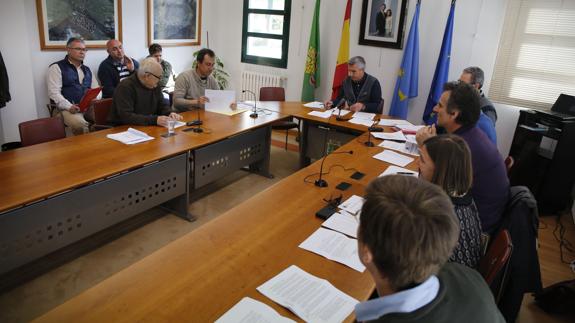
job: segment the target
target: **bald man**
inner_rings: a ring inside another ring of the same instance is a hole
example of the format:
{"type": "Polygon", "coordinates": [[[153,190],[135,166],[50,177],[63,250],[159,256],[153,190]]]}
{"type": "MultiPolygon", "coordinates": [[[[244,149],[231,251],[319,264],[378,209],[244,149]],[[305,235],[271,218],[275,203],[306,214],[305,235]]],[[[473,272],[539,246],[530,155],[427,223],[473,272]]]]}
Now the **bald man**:
{"type": "Polygon", "coordinates": [[[166,126],[169,120],[181,120],[182,118],[179,114],[173,113],[170,106],[165,104],[161,90],[158,85],[163,71],[162,67],[155,58],[151,57],[143,60],[140,67],[135,74],[133,74],[120,83],[114,93],[112,106],[108,119],[109,123],[116,125],[126,124],[133,125],[155,125],[166,126]]]}
{"type": "Polygon", "coordinates": [[[98,77],[100,84],[103,88],[102,93],[102,98],[111,98],[119,82],[131,75],[138,69],[139,65],[136,60],[125,55],[122,44],[120,41],[113,39],[108,41],[106,45],[109,56],[100,64],[98,72],[98,77]]]}

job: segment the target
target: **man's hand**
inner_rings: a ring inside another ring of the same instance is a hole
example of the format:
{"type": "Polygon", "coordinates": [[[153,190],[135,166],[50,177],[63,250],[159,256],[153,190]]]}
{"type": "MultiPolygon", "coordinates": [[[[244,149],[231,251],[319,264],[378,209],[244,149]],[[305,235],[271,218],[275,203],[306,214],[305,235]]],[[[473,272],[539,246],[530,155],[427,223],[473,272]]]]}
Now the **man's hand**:
{"type": "Polygon", "coordinates": [[[358,102],[349,107],[350,110],[354,112],[362,111],[365,107],[366,106],[362,103],[358,102]]]}
{"type": "Polygon", "coordinates": [[[72,114],[74,114],[80,111],[80,109],[77,105],[74,105],[70,106],[70,107],[68,111],[72,114]]]}
{"type": "Polygon", "coordinates": [[[324,105],[325,109],[329,109],[333,106],[333,102],[328,100],[329,101],[325,101],[324,105]]]}
{"type": "Polygon", "coordinates": [[[168,121],[172,119],[168,116],[158,116],[156,121],[157,125],[167,127],[168,121]]]}
{"type": "Polygon", "coordinates": [[[168,117],[174,120],[179,121],[183,119],[181,115],[177,113],[173,112],[172,111],[168,117]]]}
{"type": "Polygon", "coordinates": [[[201,96],[201,97],[197,99],[198,104],[206,104],[204,103],[209,102],[209,98],[205,96],[201,96]]]}
{"type": "Polygon", "coordinates": [[[128,56],[124,56],[124,63],[129,71],[132,72],[133,72],[135,67],[133,61],[128,56]]]}
{"type": "Polygon", "coordinates": [[[417,143],[420,147],[424,145],[423,144],[427,139],[437,135],[435,124],[431,126],[424,127],[418,130],[416,134],[416,139],[417,143]]]}

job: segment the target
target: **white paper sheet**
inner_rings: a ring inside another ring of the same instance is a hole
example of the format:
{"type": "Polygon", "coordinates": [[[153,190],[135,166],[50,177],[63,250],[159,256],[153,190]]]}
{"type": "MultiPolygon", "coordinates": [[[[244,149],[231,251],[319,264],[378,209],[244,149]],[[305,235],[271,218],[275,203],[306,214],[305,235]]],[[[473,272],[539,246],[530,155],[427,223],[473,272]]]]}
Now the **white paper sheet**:
{"type": "Polygon", "coordinates": [[[231,90],[215,90],[205,89],[205,96],[209,98],[209,102],[205,102],[205,110],[208,111],[226,115],[230,116],[244,112],[252,109],[252,107],[243,105],[242,106],[236,105],[236,109],[233,109],[229,106],[236,101],[236,95],[235,91],[231,90]]]}
{"type": "Polygon", "coordinates": [[[409,121],[405,120],[387,119],[380,119],[379,123],[378,124],[382,126],[387,126],[406,125],[412,125],[409,121]]]}
{"type": "Polygon", "coordinates": [[[347,200],[343,202],[338,206],[340,209],[345,211],[353,215],[355,215],[359,214],[363,205],[364,201],[365,200],[361,197],[356,195],[351,195],[347,200]]]}
{"type": "Polygon", "coordinates": [[[390,150],[384,150],[384,151],[380,153],[373,156],[373,158],[386,162],[399,166],[404,167],[413,161],[414,159],[398,153],[396,153],[390,150]]]}
{"type": "Polygon", "coordinates": [[[410,144],[409,142],[398,142],[386,140],[382,141],[378,146],[398,151],[407,154],[415,156],[419,156],[417,145],[410,144]]]}
{"type": "Polygon", "coordinates": [[[263,303],[248,297],[245,297],[235,305],[216,321],[214,323],[290,323],[295,323],[295,321],[280,315],[271,307],[263,303]]]}
{"type": "Polygon", "coordinates": [[[331,110],[328,110],[324,111],[312,111],[308,113],[308,115],[315,116],[321,118],[327,119],[327,118],[331,117],[332,113],[332,111],[331,110]]]}
{"type": "Polygon", "coordinates": [[[124,132],[112,134],[107,134],[107,138],[118,141],[122,142],[122,143],[130,145],[151,140],[154,138],[141,131],[132,128],[128,128],[128,130],[124,132]]]}
{"type": "Polygon", "coordinates": [[[363,125],[368,127],[373,125],[374,122],[372,120],[364,119],[359,118],[359,119],[354,117],[347,121],[354,124],[358,124],[363,125]]]}
{"type": "Polygon", "coordinates": [[[371,132],[372,136],[379,139],[390,140],[406,141],[406,138],[404,134],[400,131],[390,133],[388,132],[371,132]]]}
{"type": "Polygon", "coordinates": [[[178,121],[176,121],[175,126],[175,128],[178,128],[186,125],[186,122],[178,121]]]}
{"type": "Polygon", "coordinates": [[[353,118],[362,119],[371,120],[375,117],[375,113],[361,112],[355,112],[353,116],[353,118]]]}
{"type": "Polygon", "coordinates": [[[327,281],[316,277],[306,272],[293,264],[285,270],[257,288],[257,290],[277,303],[289,309],[302,319],[309,322],[341,322],[353,312],[355,305],[360,302],[339,290],[327,281]]]}
{"type": "Polygon", "coordinates": [[[408,169],[391,165],[385,171],[381,173],[378,177],[389,175],[399,174],[409,176],[413,176],[418,177],[419,173],[408,169]]]}
{"type": "Polygon", "coordinates": [[[418,130],[424,127],[427,127],[424,125],[412,125],[398,124],[400,125],[396,125],[395,127],[401,130],[405,133],[411,133],[415,134],[418,130]]]}
{"type": "Polygon", "coordinates": [[[342,233],[353,238],[357,238],[357,231],[359,222],[359,218],[344,211],[340,211],[342,212],[337,212],[330,216],[327,220],[322,223],[322,226],[342,233]]]}
{"type": "Polygon", "coordinates": [[[334,115],[344,116],[351,112],[350,110],[338,109],[332,109],[333,112],[331,113],[334,115]]]}
{"type": "Polygon", "coordinates": [[[346,237],[346,236],[338,232],[323,228],[320,228],[299,245],[300,248],[313,252],[326,258],[343,264],[357,271],[361,272],[365,271],[365,266],[361,263],[359,259],[356,239],[346,237]]]}
{"type": "Polygon", "coordinates": [[[316,101],[312,101],[314,102],[310,102],[303,105],[306,107],[313,108],[319,108],[323,109],[324,107],[324,103],[322,102],[316,101]]]}

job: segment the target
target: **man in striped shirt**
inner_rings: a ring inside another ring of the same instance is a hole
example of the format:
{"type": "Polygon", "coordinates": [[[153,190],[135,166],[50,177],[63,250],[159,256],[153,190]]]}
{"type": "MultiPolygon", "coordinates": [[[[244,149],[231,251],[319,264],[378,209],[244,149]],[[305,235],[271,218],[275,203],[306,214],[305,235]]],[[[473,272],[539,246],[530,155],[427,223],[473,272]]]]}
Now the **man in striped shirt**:
{"type": "Polygon", "coordinates": [[[114,39],[107,41],[107,51],[109,55],[99,66],[98,77],[100,84],[103,88],[102,93],[102,98],[112,98],[114,91],[120,81],[134,73],[138,69],[139,65],[136,60],[125,55],[122,44],[120,41],[114,39]]]}

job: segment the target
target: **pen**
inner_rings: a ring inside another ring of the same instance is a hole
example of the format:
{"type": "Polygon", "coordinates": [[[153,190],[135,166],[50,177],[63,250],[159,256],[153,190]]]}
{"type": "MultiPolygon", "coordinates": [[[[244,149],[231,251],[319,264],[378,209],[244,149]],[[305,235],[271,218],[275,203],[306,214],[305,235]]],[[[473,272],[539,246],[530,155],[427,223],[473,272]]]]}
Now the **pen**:
{"type": "Polygon", "coordinates": [[[414,173],[412,172],[398,172],[395,174],[408,175],[414,175],[414,173]]]}

